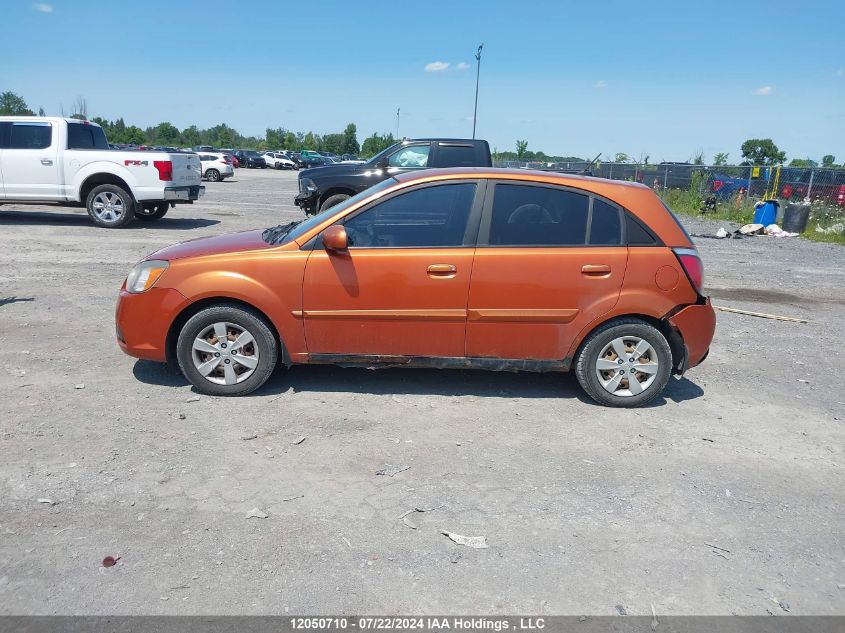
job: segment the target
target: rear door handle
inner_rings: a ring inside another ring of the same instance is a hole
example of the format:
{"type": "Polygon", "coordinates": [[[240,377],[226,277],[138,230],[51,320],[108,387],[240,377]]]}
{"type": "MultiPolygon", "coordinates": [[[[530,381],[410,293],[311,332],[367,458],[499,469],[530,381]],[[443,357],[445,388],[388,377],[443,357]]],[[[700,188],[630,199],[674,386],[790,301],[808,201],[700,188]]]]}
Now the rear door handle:
{"type": "Polygon", "coordinates": [[[52,166],[53,164],[53,160],[44,158],[40,161],[42,165],[47,166],[52,166]]]}
{"type": "Polygon", "coordinates": [[[582,274],[589,276],[608,276],[611,272],[611,267],[608,265],[584,265],[581,270],[582,274]]]}
{"type": "Polygon", "coordinates": [[[427,274],[432,277],[447,278],[451,278],[455,276],[457,269],[455,265],[447,264],[433,264],[427,267],[427,274]]]}

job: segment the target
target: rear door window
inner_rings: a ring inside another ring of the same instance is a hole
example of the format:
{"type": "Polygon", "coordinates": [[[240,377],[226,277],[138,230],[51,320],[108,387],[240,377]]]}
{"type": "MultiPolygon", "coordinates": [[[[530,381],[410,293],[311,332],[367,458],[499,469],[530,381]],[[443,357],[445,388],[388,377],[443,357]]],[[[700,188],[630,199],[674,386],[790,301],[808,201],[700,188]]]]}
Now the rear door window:
{"type": "Polygon", "coordinates": [[[590,220],[590,230],[588,243],[591,245],[622,245],[620,210],[618,208],[599,199],[595,198],[593,200],[592,212],[590,220]]]}
{"type": "Polygon", "coordinates": [[[437,150],[438,153],[436,162],[438,167],[464,167],[477,166],[476,153],[476,149],[473,145],[439,144],[437,150]]]}
{"type": "Polygon", "coordinates": [[[68,129],[68,138],[67,149],[110,149],[104,132],[101,127],[97,126],[77,123],[69,123],[67,127],[68,129]]]}
{"type": "Polygon", "coordinates": [[[586,244],[589,205],[589,199],[587,195],[567,190],[548,187],[506,184],[498,183],[495,187],[488,243],[492,246],[579,246],[586,244]]]}
{"type": "Polygon", "coordinates": [[[11,149],[44,149],[52,145],[52,137],[53,129],[51,124],[46,122],[12,122],[9,141],[7,147],[11,149]]]}

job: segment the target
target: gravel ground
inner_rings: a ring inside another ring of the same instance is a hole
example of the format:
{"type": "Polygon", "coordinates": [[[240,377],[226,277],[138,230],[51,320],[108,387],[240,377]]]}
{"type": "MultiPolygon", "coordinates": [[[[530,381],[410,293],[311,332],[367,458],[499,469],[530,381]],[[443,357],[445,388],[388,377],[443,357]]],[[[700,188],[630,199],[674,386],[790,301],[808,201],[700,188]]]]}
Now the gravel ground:
{"type": "MultiPolygon", "coordinates": [[[[845,337],[845,248],[795,239],[697,240],[706,264],[708,289],[720,305],[807,318],[800,325],[719,312],[716,339],[707,362],[671,384],[666,398],[643,410],[621,411],[597,407],[584,397],[572,376],[399,369],[375,371],[314,366],[279,372],[255,396],[238,399],[198,398],[184,380],[164,367],[123,356],[113,339],[113,314],[117,288],[132,265],[146,253],[176,241],[274,224],[300,216],[293,204],[295,173],[239,170],[234,181],[210,184],[201,204],[178,207],[159,223],[112,231],[93,228],[81,209],[0,207],[0,360],[0,452],[0,614],[540,613],[557,614],[638,614],[685,614],[845,614],[844,364],[837,350],[845,337]],[[473,549],[451,542],[440,530],[487,538],[488,549],[473,549]],[[374,474],[388,463],[411,467],[393,477],[374,474]],[[121,558],[111,569],[100,565],[108,555],[121,558]],[[246,518],[255,507],[268,518],[246,518]]],[[[720,224],[692,219],[691,232],[712,234],[720,224]]]]}

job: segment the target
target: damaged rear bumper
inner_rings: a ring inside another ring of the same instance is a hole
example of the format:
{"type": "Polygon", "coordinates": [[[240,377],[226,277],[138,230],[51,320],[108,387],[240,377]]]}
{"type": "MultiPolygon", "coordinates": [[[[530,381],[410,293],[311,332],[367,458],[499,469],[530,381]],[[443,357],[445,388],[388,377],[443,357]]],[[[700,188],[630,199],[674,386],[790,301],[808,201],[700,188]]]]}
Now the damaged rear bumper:
{"type": "Polygon", "coordinates": [[[714,334],[716,321],[715,312],[708,297],[697,304],[686,306],[668,318],[667,321],[680,336],[683,342],[684,350],[684,359],[680,369],[681,374],[688,369],[697,366],[707,357],[714,334]]]}

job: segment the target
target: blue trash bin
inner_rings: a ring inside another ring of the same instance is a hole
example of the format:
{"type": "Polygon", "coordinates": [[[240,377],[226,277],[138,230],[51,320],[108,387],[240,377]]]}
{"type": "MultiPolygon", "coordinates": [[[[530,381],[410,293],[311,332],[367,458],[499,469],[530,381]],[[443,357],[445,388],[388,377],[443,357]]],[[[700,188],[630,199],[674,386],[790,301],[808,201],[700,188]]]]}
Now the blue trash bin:
{"type": "Polygon", "coordinates": [[[756,224],[761,224],[765,227],[776,222],[779,204],[776,200],[762,200],[755,205],[755,210],[753,222],[756,224]]]}

